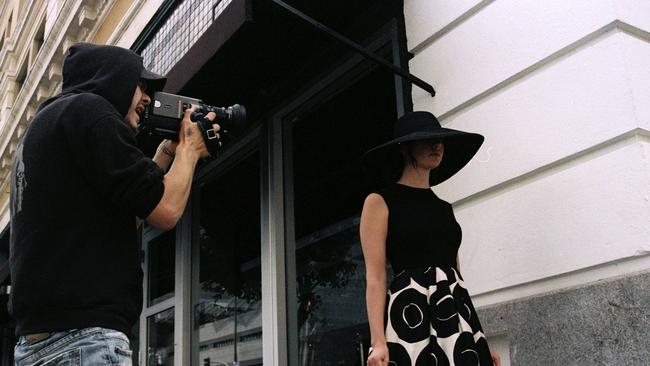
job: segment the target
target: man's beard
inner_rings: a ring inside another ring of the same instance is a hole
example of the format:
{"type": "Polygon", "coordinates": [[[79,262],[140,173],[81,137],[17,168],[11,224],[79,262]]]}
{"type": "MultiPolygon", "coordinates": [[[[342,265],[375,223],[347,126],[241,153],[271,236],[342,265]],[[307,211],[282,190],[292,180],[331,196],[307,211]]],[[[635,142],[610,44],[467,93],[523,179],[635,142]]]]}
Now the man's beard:
{"type": "Polygon", "coordinates": [[[133,125],[129,119],[127,114],[127,116],[124,117],[123,121],[134,133],[136,136],[139,132],[139,129],[140,123],[138,122],[137,121],[136,126],[134,129],[133,125]]]}

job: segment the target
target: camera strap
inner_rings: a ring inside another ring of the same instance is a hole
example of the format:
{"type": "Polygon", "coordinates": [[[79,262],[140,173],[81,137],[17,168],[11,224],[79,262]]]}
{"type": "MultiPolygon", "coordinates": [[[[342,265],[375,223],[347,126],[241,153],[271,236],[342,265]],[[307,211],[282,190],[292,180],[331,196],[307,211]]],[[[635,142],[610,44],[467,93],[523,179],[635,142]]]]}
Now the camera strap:
{"type": "Polygon", "coordinates": [[[213,127],[213,122],[206,117],[202,117],[197,123],[197,125],[200,130],[206,146],[211,157],[216,157],[221,146],[221,142],[219,140],[219,135],[217,131],[213,127]]]}

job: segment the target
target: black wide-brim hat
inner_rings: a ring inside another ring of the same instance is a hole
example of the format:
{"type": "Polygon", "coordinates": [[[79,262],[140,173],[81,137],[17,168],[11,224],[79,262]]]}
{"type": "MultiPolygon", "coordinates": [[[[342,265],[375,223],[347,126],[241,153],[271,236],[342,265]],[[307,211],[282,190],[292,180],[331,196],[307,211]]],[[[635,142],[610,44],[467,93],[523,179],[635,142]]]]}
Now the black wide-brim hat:
{"type": "Polygon", "coordinates": [[[401,176],[404,166],[404,162],[400,150],[400,145],[405,143],[422,140],[441,139],[444,146],[443,157],[438,167],[431,170],[429,180],[430,186],[436,185],[450,178],[464,167],[478,151],[484,140],[483,136],[479,134],[461,131],[442,127],[434,115],[428,112],[420,111],[406,114],[398,119],[394,127],[393,139],[366,152],[363,157],[362,163],[366,170],[373,180],[386,184],[396,182],[401,176]]]}

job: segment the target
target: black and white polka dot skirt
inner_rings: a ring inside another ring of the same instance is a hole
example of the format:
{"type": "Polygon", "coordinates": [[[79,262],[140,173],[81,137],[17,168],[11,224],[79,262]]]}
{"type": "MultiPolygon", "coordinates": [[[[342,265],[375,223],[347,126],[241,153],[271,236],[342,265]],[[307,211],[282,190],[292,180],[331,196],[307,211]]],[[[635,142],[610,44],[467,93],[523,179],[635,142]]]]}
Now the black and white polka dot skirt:
{"type": "Polygon", "coordinates": [[[391,366],[493,366],[488,346],[478,318],[461,276],[451,267],[430,267],[402,271],[393,280],[389,288],[386,309],[386,336],[391,366]]]}

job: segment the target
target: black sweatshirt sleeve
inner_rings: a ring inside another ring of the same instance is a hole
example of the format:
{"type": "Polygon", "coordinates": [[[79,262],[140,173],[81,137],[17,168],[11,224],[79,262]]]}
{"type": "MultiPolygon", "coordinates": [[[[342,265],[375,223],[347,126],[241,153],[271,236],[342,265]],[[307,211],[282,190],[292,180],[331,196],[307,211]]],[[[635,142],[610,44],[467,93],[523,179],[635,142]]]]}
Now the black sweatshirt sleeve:
{"type": "Polygon", "coordinates": [[[74,156],[84,175],[101,196],[106,198],[120,209],[144,219],[150,214],[162,198],[164,191],[163,177],[164,173],[154,162],[143,154],[137,147],[134,134],[126,124],[113,115],[109,115],[91,123],[83,123],[81,128],[87,130],[69,134],[68,140],[74,156]]]}

